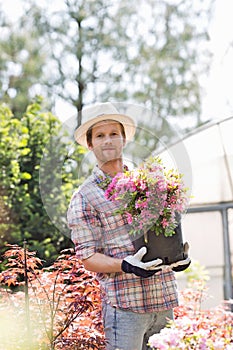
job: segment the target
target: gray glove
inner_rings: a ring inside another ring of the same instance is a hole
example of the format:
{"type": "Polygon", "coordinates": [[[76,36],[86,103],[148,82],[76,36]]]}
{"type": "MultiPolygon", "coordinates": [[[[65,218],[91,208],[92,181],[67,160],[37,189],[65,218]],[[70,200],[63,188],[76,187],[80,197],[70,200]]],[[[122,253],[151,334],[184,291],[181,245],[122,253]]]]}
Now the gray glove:
{"type": "Polygon", "coordinates": [[[128,256],[127,257],[123,259],[121,267],[123,272],[128,273],[133,273],[138,276],[146,278],[151,276],[155,274],[157,272],[161,270],[160,266],[159,266],[162,262],[162,260],[158,258],[152,261],[146,262],[145,263],[141,261],[143,257],[147,252],[147,248],[145,247],[141,247],[136,254],[128,256]]]}

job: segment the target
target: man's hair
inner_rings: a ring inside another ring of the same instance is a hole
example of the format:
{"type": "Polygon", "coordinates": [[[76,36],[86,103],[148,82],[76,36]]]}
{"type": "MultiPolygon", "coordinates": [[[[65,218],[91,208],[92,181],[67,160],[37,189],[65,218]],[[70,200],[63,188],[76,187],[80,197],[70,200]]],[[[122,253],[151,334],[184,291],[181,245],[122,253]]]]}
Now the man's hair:
{"type": "MultiPolygon", "coordinates": [[[[93,125],[87,130],[86,135],[87,144],[90,145],[92,145],[92,131],[95,124],[93,125]]],[[[125,130],[123,124],[117,121],[109,119],[110,120],[105,120],[108,121],[114,121],[116,122],[120,125],[121,129],[121,133],[124,139],[126,139],[125,130]]]]}

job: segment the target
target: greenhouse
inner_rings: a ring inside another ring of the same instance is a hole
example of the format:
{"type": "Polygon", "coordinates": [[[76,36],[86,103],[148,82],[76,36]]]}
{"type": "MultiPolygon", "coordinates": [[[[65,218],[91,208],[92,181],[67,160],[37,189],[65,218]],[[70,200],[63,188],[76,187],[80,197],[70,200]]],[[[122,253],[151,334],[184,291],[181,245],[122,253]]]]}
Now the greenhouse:
{"type": "Polygon", "coordinates": [[[184,175],[184,180],[191,189],[191,195],[190,206],[187,213],[183,219],[183,228],[185,239],[189,241],[191,247],[190,254],[193,259],[197,260],[206,267],[210,275],[210,280],[209,284],[210,292],[213,296],[212,303],[215,305],[223,299],[233,299],[232,276],[232,259],[233,253],[232,249],[233,239],[233,141],[232,137],[233,123],[233,117],[209,123],[202,127],[197,129],[192,133],[160,152],[161,158],[169,164],[175,160],[177,166],[184,175]]]}

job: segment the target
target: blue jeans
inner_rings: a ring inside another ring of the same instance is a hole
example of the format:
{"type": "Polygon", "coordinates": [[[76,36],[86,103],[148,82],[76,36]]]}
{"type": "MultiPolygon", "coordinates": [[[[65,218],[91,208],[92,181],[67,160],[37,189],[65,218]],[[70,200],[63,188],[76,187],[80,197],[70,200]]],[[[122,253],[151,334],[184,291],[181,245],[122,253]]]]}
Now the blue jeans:
{"type": "Polygon", "coordinates": [[[147,345],[149,337],[155,333],[159,333],[162,328],[164,328],[167,323],[168,319],[173,319],[173,311],[172,309],[160,312],[148,313],[137,313],[130,311],[113,307],[108,304],[103,304],[103,315],[105,332],[106,342],[106,350],[143,350],[150,349],[147,345]]]}

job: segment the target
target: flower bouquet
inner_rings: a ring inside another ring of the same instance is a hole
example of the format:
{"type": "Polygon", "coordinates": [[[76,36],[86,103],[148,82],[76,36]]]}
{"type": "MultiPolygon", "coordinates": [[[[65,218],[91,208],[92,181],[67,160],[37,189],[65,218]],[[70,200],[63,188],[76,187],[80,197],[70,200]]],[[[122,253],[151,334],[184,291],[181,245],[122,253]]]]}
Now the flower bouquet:
{"type": "Polygon", "coordinates": [[[159,257],[167,264],[183,259],[183,246],[182,233],[180,223],[180,218],[187,208],[189,198],[188,193],[188,189],[184,187],[181,174],[173,170],[166,170],[159,157],[151,157],[139,167],[133,170],[117,174],[108,186],[105,192],[105,197],[110,200],[118,203],[117,213],[120,213],[126,216],[130,229],[129,233],[132,237],[133,243],[137,249],[142,245],[146,245],[149,250],[144,261],[147,261],[159,257]],[[168,248],[174,251],[171,258],[166,251],[163,256],[159,253],[153,252],[149,255],[151,249],[149,244],[152,239],[152,243],[158,251],[159,246],[164,245],[166,250],[168,248]],[[174,240],[171,238],[177,236],[174,240]],[[153,254],[160,254],[156,256],[153,254]]]}

